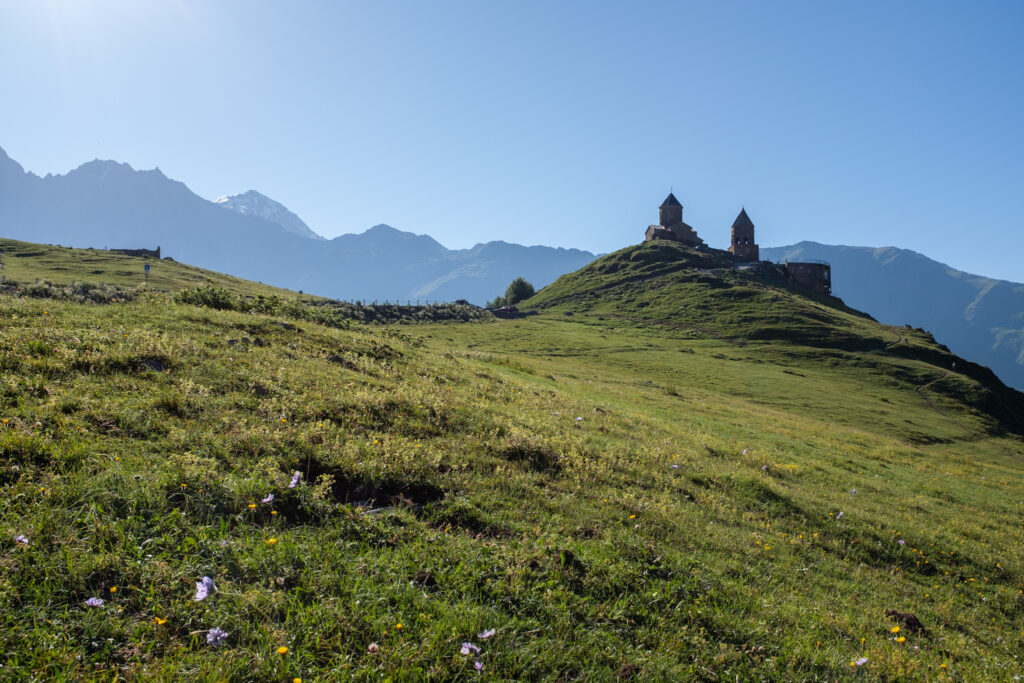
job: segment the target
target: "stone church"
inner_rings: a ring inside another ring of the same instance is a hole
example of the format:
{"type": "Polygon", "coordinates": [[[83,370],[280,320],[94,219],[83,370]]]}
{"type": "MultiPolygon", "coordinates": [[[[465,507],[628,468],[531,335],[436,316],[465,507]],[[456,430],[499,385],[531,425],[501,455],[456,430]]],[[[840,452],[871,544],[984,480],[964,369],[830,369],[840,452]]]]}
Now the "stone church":
{"type": "MultiPolygon", "coordinates": [[[[705,251],[707,247],[694,228],[683,222],[682,215],[683,207],[671,191],[659,208],[659,224],[649,226],[645,232],[645,241],[660,240],[671,240],[683,243],[698,250],[705,251]]],[[[783,265],[787,274],[793,281],[819,293],[831,295],[831,265],[823,261],[786,261],[783,265]]],[[[732,224],[729,251],[735,263],[760,263],[758,246],[755,241],[754,225],[743,208],[732,224]]]]}
{"type": "MultiPolygon", "coordinates": [[[[645,241],[664,239],[681,242],[695,248],[705,248],[705,243],[697,234],[696,229],[682,221],[683,207],[671,191],[659,208],[659,225],[649,225],[645,233],[645,241]]],[[[742,208],[732,226],[731,244],[728,250],[738,262],[757,262],[759,258],[759,248],[754,239],[754,224],[742,208]]]]}
{"type": "Polygon", "coordinates": [[[667,239],[681,242],[693,247],[704,246],[704,241],[698,237],[695,229],[682,221],[682,215],[683,207],[671,192],[659,208],[659,225],[649,225],[645,234],[645,242],[657,239],[667,239]]]}

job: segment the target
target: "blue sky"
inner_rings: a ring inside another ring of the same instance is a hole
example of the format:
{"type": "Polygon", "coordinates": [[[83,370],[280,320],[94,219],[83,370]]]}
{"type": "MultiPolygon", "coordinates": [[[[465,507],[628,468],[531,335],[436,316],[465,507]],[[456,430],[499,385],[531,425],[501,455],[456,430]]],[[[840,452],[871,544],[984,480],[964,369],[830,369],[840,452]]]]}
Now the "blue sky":
{"type": "Polygon", "coordinates": [[[760,2],[553,2],[161,0],[0,0],[0,147],[34,173],[63,173],[93,158],[116,159],[144,169],[157,167],[208,199],[253,188],[283,203],[328,238],[382,223],[432,236],[453,249],[492,239],[608,251],[639,241],[670,186],[685,206],[684,218],[713,246],[725,247],[734,215],[745,205],[764,247],[808,239],[829,243],[910,248],[969,272],[1023,281],[1024,225],[1017,211],[1024,188],[1024,2],[760,2]]]}

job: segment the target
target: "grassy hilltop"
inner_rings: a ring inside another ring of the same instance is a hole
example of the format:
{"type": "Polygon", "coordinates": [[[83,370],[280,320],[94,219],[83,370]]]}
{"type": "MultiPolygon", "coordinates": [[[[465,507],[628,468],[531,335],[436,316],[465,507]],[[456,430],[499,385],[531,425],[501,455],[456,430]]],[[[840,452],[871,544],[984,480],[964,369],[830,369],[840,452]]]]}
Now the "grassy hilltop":
{"type": "Polygon", "coordinates": [[[212,286],[228,288],[237,294],[246,296],[269,295],[296,297],[295,292],[245,280],[165,259],[134,257],[107,250],[71,248],[31,243],[0,238],[0,256],[4,265],[0,272],[10,282],[26,287],[35,285],[37,280],[67,286],[77,282],[124,290],[144,285],[158,291],[175,291],[192,287],[212,286]],[[148,279],[144,269],[145,265],[151,266],[148,279]]]}
{"type": "Polygon", "coordinates": [[[355,680],[774,680],[856,678],[868,680],[1011,680],[1020,672],[1024,638],[1024,468],[1018,394],[979,367],[954,358],[923,331],[888,326],[795,288],[773,269],[734,271],[717,257],[668,244],[647,244],[614,253],[540,291],[531,303],[541,314],[515,320],[404,326],[322,325],[295,308],[222,310],[182,302],[200,298],[148,291],[110,305],[0,294],[0,545],[3,679],[306,681],[355,680]],[[887,608],[916,614],[929,631],[921,634],[884,618],[887,608]],[[195,600],[202,576],[215,583],[205,600],[195,600]]]}

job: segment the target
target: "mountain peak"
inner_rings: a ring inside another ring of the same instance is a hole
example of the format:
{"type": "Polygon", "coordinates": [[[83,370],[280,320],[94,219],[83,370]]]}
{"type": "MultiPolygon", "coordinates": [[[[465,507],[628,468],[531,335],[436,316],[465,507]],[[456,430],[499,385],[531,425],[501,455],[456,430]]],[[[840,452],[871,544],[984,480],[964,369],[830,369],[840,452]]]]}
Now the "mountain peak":
{"type": "Polygon", "coordinates": [[[94,172],[98,172],[114,170],[134,171],[133,167],[127,163],[110,160],[95,159],[80,166],[75,171],[94,172]]]}
{"type": "Polygon", "coordinates": [[[248,215],[258,217],[278,225],[290,233],[317,240],[325,239],[313,231],[295,214],[280,203],[266,196],[255,190],[251,189],[239,194],[222,196],[212,201],[217,205],[244,215],[248,215]]]}
{"type": "Polygon", "coordinates": [[[331,240],[333,244],[346,248],[350,248],[354,245],[369,246],[373,248],[413,250],[421,255],[431,254],[436,255],[447,251],[445,247],[428,235],[423,235],[401,230],[387,224],[377,224],[358,234],[343,234],[331,240]]]}
{"type": "Polygon", "coordinates": [[[16,161],[10,158],[4,150],[0,147],[0,173],[9,176],[20,176],[25,174],[24,168],[16,161]]]}
{"type": "Polygon", "coordinates": [[[387,224],[376,224],[365,231],[364,234],[400,234],[404,232],[387,224]]]}

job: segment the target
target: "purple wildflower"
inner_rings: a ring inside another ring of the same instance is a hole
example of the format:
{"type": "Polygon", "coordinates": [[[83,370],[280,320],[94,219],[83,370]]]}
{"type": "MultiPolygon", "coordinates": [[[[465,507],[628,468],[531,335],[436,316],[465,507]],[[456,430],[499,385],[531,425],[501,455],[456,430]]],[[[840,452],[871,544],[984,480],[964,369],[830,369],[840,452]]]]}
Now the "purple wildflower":
{"type": "Polygon", "coordinates": [[[557,411],[554,411],[554,415],[558,416],[559,415],[561,414],[557,411]]]}
{"type": "Polygon", "coordinates": [[[96,597],[92,597],[84,601],[84,604],[89,607],[99,607],[104,604],[104,600],[100,598],[96,597]]]}
{"type": "Polygon", "coordinates": [[[577,417],[576,420],[578,422],[582,421],[583,418],[581,417],[577,417]]]}
{"type": "Polygon", "coordinates": [[[837,520],[841,518],[842,518],[844,513],[841,511],[837,514],[836,518],[837,520]]]}
{"type": "Polygon", "coordinates": [[[854,664],[857,666],[861,666],[865,664],[869,661],[867,657],[862,657],[855,660],[854,659],[854,664]]]}
{"type": "Polygon", "coordinates": [[[768,470],[768,466],[763,464],[761,469],[764,471],[766,471],[768,470]]]}
{"type": "Polygon", "coordinates": [[[747,455],[748,451],[748,449],[743,449],[742,454],[743,455],[747,455]]]}
{"type": "Polygon", "coordinates": [[[295,471],[287,488],[295,488],[298,484],[301,478],[301,471],[295,471]]]}
{"type": "Polygon", "coordinates": [[[479,660],[474,662],[474,667],[478,672],[482,671],[483,667],[483,663],[479,660]]]}
{"type": "Polygon", "coordinates": [[[261,500],[262,503],[267,504],[271,503],[274,499],[275,497],[273,493],[270,493],[262,499],[261,500]]]}
{"type": "Polygon", "coordinates": [[[679,467],[679,465],[675,464],[671,466],[674,469],[678,469],[679,467]]]}
{"type": "Polygon", "coordinates": [[[223,643],[227,638],[229,634],[221,629],[215,627],[209,630],[207,637],[207,643],[213,647],[217,647],[223,643]]]}
{"type": "Polygon", "coordinates": [[[852,495],[856,495],[857,494],[857,490],[855,487],[851,492],[852,495]]]}
{"type": "Polygon", "coordinates": [[[902,539],[898,539],[897,543],[901,545],[901,546],[905,545],[905,540],[902,539]]]}
{"type": "Polygon", "coordinates": [[[484,640],[488,639],[496,634],[496,629],[488,629],[478,634],[478,638],[484,640]]]}
{"type": "Polygon", "coordinates": [[[13,537],[13,540],[20,545],[29,545],[29,540],[24,534],[18,534],[13,537]]]}
{"type": "Polygon", "coordinates": [[[215,585],[213,580],[207,576],[203,576],[200,581],[196,581],[196,592],[194,600],[199,601],[206,599],[211,591],[215,590],[215,585]]]}
{"type": "Polygon", "coordinates": [[[463,642],[460,651],[461,655],[467,655],[471,653],[475,654],[479,654],[481,648],[469,642],[463,642]]]}

